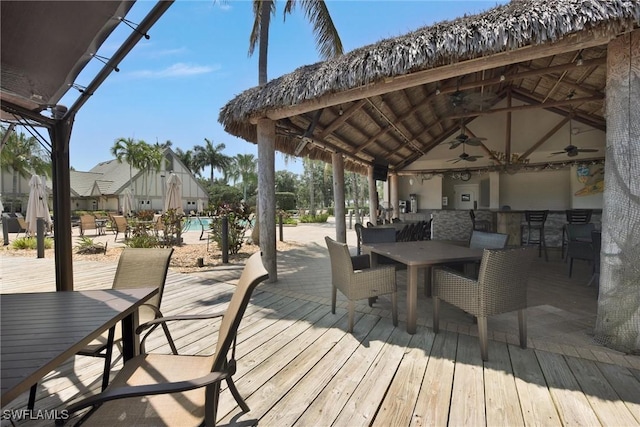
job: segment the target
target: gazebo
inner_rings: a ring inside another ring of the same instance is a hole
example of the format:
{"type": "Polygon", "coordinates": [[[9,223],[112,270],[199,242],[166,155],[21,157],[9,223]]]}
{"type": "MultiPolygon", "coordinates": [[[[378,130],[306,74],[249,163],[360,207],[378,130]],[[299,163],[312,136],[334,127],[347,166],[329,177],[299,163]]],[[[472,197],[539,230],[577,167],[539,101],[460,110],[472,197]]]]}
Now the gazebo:
{"type": "Polygon", "coordinates": [[[1,120],[10,125],[7,135],[18,125],[34,129],[40,127],[48,132],[50,141],[46,141],[38,131],[33,132],[42,144],[50,148],[53,174],[53,196],[56,272],[56,290],[73,290],[73,271],[72,264],[69,142],[76,114],[112,72],[117,72],[119,63],[143,37],[149,38],[147,32],[172,4],[174,0],[158,1],[141,23],[133,23],[125,18],[136,0],[118,0],[114,1],[88,1],[72,2],[60,1],[6,2],[2,3],[1,28],[1,120]],[[131,33],[110,59],[98,54],[101,46],[118,25],[130,26],[131,33]],[[78,85],[75,80],[87,64],[94,59],[105,64],[86,87],[78,85]],[[78,90],[78,99],[69,107],[58,104],[69,90],[78,90]]]}
{"type": "MultiPolygon", "coordinates": [[[[583,150],[569,143],[553,160],[544,160],[544,164],[582,161],[605,162],[601,281],[596,329],[598,340],[624,351],[640,351],[640,208],[640,179],[637,174],[640,163],[640,75],[640,2],[613,0],[560,1],[521,0],[477,14],[443,22],[360,48],[334,59],[302,67],[263,85],[246,90],[222,108],[219,119],[229,133],[258,145],[260,242],[271,281],[277,280],[275,238],[274,150],[333,163],[338,241],[345,241],[344,203],[344,169],[369,175],[370,194],[375,193],[375,178],[380,170],[389,173],[391,201],[398,201],[394,191],[399,175],[441,172],[445,167],[416,168],[417,162],[456,140],[483,136],[472,134],[473,123],[481,117],[501,117],[504,129],[499,150],[491,149],[479,138],[478,166],[499,176],[541,166],[539,152],[549,151],[546,145],[560,129],[575,123],[606,133],[606,149],[583,150]],[[541,129],[516,153],[512,126],[514,114],[535,114],[540,111],[554,112],[560,118],[552,125],[541,129]]],[[[445,166],[472,171],[475,166],[464,160],[445,166]]]]}

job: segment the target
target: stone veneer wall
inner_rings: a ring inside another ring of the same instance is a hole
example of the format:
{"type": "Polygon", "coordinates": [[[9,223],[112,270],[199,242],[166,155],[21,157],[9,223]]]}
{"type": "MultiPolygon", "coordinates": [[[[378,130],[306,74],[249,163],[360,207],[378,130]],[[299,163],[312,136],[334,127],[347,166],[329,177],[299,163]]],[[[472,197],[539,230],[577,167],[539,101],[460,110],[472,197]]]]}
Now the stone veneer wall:
{"type": "MultiPolygon", "coordinates": [[[[432,238],[436,240],[455,240],[462,241],[469,240],[472,228],[472,222],[468,210],[421,210],[415,214],[401,214],[401,219],[405,221],[412,221],[429,220],[433,214],[432,233],[432,238]]],[[[560,248],[562,243],[562,229],[566,222],[566,218],[565,211],[550,211],[545,224],[545,239],[547,247],[556,247],[560,248]]],[[[495,231],[495,216],[493,211],[483,210],[475,210],[476,220],[487,220],[493,222],[495,231]]],[[[592,215],[591,221],[597,229],[601,228],[601,211],[594,211],[592,215]]],[[[526,224],[523,212],[522,217],[522,224],[526,224]]]]}

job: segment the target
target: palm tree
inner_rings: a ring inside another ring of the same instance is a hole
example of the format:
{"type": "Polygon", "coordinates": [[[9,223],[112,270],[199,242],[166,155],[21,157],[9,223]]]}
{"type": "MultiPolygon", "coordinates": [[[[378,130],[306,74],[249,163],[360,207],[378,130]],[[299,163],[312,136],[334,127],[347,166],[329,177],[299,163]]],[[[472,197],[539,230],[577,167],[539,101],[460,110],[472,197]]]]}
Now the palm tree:
{"type": "Polygon", "coordinates": [[[205,146],[196,145],[194,148],[195,157],[198,170],[202,170],[207,166],[211,167],[210,176],[210,180],[212,184],[214,180],[214,170],[216,169],[222,172],[230,165],[230,158],[222,153],[221,151],[226,148],[225,144],[221,143],[214,146],[212,141],[205,138],[205,146]]]}
{"type": "Polygon", "coordinates": [[[149,191],[148,179],[152,171],[158,173],[161,169],[164,158],[164,152],[165,148],[158,144],[152,146],[141,141],[140,142],[140,149],[139,168],[145,172],[144,179],[145,180],[144,187],[146,191],[147,200],[149,197],[149,191]]]}
{"type": "Polygon", "coordinates": [[[238,173],[242,180],[243,192],[243,198],[246,202],[247,198],[247,189],[250,183],[256,179],[257,175],[256,171],[257,169],[257,160],[253,154],[236,154],[235,161],[238,173]]]}
{"type": "Polygon", "coordinates": [[[11,132],[0,152],[0,167],[5,170],[12,170],[12,192],[11,213],[15,212],[15,201],[17,197],[18,177],[20,176],[26,179],[32,174],[51,176],[51,161],[38,142],[36,138],[32,137],[28,137],[22,132],[18,133],[12,130],[7,130],[1,127],[1,134],[0,138],[4,138],[6,132],[11,132]]]}
{"type": "Polygon", "coordinates": [[[176,148],[175,153],[178,158],[191,173],[194,174],[200,175],[200,173],[194,154],[193,150],[188,150],[184,151],[180,148],[176,148]]]}
{"type": "MultiPolygon", "coordinates": [[[[290,14],[298,3],[301,6],[305,15],[313,26],[313,31],[316,38],[316,45],[323,60],[343,54],[342,43],[332,20],[325,2],[321,0],[301,1],[287,0],[283,15],[290,14]]],[[[253,55],[256,45],[259,44],[259,85],[267,83],[267,61],[269,30],[271,15],[275,13],[275,0],[253,0],[254,22],[250,37],[249,56],[253,55]]]]}
{"type": "Polygon", "coordinates": [[[118,163],[127,162],[129,166],[130,175],[129,186],[133,197],[132,176],[132,168],[134,167],[139,168],[139,164],[141,155],[141,147],[140,143],[145,141],[136,141],[132,138],[122,138],[117,139],[111,149],[111,154],[117,159],[118,163]]]}
{"type": "MultiPolygon", "coordinates": [[[[296,4],[300,4],[307,18],[313,26],[317,47],[322,58],[326,59],[343,54],[342,43],[325,4],[324,0],[309,0],[305,1],[287,0],[285,5],[284,14],[291,13],[296,4]]],[[[262,85],[267,83],[267,63],[269,35],[269,30],[271,15],[275,13],[275,0],[253,0],[254,21],[249,42],[249,56],[253,55],[256,45],[259,44],[259,54],[258,59],[259,75],[258,84],[262,85]]],[[[259,245],[259,231],[258,214],[252,234],[253,241],[259,245]]],[[[269,216],[274,218],[273,223],[268,228],[272,227],[275,234],[275,204],[268,208],[273,211],[268,212],[269,216]]],[[[263,188],[259,183],[259,191],[272,191],[269,189],[263,188]]],[[[266,173],[273,175],[275,171],[263,171],[262,176],[266,173]]],[[[273,251],[268,249],[267,256],[273,251]]],[[[268,179],[260,180],[268,183],[268,179]]],[[[258,212],[258,206],[256,206],[256,215],[258,212]]],[[[276,272],[270,270],[270,274],[276,272]]]]}
{"type": "Polygon", "coordinates": [[[163,151],[168,148],[172,147],[173,144],[172,141],[168,140],[161,144],[158,141],[152,146],[160,149],[163,151]]]}

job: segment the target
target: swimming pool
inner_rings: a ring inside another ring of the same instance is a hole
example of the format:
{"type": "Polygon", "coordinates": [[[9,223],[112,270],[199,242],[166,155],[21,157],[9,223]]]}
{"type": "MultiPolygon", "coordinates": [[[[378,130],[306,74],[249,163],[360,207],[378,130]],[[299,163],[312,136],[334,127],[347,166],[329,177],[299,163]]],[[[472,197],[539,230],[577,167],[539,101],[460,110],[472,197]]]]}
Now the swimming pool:
{"type": "Polygon", "coordinates": [[[192,231],[202,231],[203,226],[205,230],[210,228],[212,218],[208,217],[188,217],[186,221],[183,226],[183,232],[192,231]]]}
{"type": "MultiPolygon", "coordinates": [[[[210,229],[210,225],[213,219],[214,218],[208,217],[188,217],[183,225],[183,232],[192,231],[196,231],[201,232],[203,229],[206,230],[210,229]]],[[[249,226],[250,228],[253,224],[253,220],[249,226]]]]}

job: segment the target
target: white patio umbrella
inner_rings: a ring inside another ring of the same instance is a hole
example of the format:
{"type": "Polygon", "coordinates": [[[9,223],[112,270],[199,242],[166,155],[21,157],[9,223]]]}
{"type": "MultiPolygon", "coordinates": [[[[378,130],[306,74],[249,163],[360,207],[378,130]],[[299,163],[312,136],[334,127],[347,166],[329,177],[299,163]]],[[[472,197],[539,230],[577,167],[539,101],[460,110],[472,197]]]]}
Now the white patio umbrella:
{"type": "Polygon", "coordinates": [[[125,216],[130,216],[131,214],[133,203],[133,198],[130,189],[126,189],[123,194],[122,213],[125,216]]]}
{"type": "Polygon", "coordinates": [[[166,184],[166,191],[165,204],[164,208],[165,212],[171,209],[175,209],[179,213],[183,213],[182,203],[181,182],[180,178],[175,173],[171,173],[169,177],[166,184]]]}
{"type": "Polygon", "coordinates": [[[197,206],[196,210],[198,214],[204,212],[204,202],[202,199],[198,199],[197,202],[197,206]]]}
{"type": "Polygon", "coordinates": [[[47,202],[47,196],[46,187],[42,179],[37,175],[33,175],[29,181],[30,190],[25,219],[28,225],[28,231],[30,235],[35,235],[37,230],[37,218],[43,218],[48,227],[52,222],[47,202]]]}

